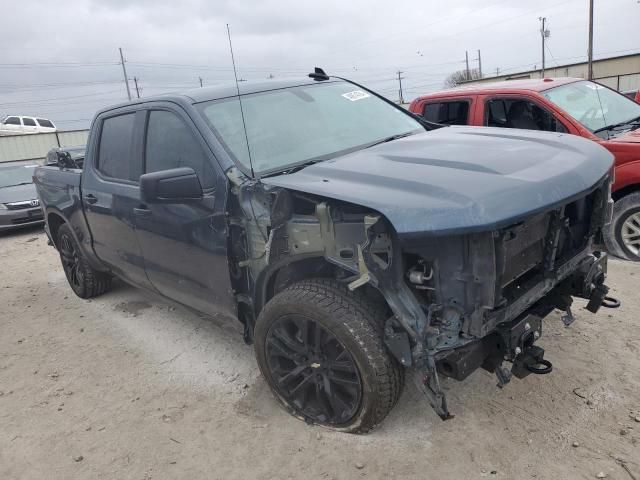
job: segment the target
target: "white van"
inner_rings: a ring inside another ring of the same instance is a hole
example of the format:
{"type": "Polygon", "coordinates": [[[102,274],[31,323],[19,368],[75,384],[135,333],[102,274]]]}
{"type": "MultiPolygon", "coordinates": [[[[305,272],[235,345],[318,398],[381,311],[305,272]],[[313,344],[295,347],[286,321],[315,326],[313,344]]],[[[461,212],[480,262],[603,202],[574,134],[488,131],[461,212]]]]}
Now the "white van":
{"type": "Polygon", "coordinates": [[[57,130],[54,124],[50,120],[38,117],[20,116],[6,116],[0,123],[0,135],[14,135],[21,134],[44,133],[49,133],[54,132],[57,130]]]}

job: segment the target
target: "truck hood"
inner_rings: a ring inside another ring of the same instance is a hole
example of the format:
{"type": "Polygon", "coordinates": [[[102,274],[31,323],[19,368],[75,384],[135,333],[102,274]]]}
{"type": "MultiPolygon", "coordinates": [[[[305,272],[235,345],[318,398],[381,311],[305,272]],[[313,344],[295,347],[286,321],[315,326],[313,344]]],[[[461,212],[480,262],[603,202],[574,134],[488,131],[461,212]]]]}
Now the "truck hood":
{"type": "Polygon", "coordinates": [[[34,184],[28,184],[26,185],[20,185],[4,187],[0,187],[0,203],[9,203],[13,202],[26,201],[38,198],[35,186],[34,184]]]}
{"type": "Polygon", "coordinates": [[[389,220],[400,237],[423,235],[465,233],[500,228],[511,224],[526,216],[549,209],[591,190],[612,169],[613,155],[597,143],[577,136],[543,132],[476,127],[447,127],[389,142],[309,166],[297,172],[261,179],[266,184],[317,195],[361,205],[380,212],[389,220]]]}

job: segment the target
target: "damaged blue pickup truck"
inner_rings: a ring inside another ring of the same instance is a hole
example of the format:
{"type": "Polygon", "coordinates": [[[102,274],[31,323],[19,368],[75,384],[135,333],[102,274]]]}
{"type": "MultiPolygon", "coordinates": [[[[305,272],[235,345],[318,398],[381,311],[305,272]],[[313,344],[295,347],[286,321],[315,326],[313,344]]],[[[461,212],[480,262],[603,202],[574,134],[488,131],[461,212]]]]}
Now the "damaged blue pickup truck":
{"type": "Polygon", "coordinates": [[[550,373],[552,366],[537,343],[542,334],[542,319],[555,309],[563,310],[565,324],[573,322],[572,297],[587,298],[587,310],[595,313],[608,300],[605,282],[607,255],[598,249],[611,212],[612,155],[594,142],[565,134],[472,127],[445,127],[425,121],[356,83],[326,75],[319,69],[306,78],[197,89],[184,94],[141,99],[100,111],[92,122],[83,168],[65,163],[37,168],[34,177],[46,220],[46,230],[59,255],[71,288],[82,299],[106,293],[113,276],[207,314],[225,312],[243,322],[245,342],[254,344],[258,366],[279,402],[297,418],[347,432],[364,433],[383,420],[399,399],[406,374],[411,373],[440,418],[451,417],[441,385],[442,376],[462,381],[480,367],[496,374],[499,387],[530,374],[550,373]]]}

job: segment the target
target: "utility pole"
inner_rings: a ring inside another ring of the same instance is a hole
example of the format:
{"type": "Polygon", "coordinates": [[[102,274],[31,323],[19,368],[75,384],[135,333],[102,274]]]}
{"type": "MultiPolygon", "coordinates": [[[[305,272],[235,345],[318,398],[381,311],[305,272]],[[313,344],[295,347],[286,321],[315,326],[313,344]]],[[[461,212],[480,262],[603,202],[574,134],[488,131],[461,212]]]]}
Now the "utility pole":
{"type": "Polygon", "coordinates": [[[550,32],[546,28],[546,17],[538,17],[541,22],[541,30],[540,28],[542,47],[542,59],[541,78],[544,78],[545,70],[545,44],[546,38],[550,37],[550,32]]]}
{"type": "Polygon", "coordinates": [[[465,51],[466,72],[466,79],[467,81],[470,80],[469,60],[468,55],[468,51],[465,51]]]}
{"type": "Polygon", "coordinates": [[[399,102],[400,104],[404,104],[403,92],[402,87],[402,79],[405,77],[401,77],[402,71],[397,71],[398,78],[399,84],[399,102]]]}
{"type": "Polygon", "coordinates": [[[138,85],[138,81],[137,77],[133,76],[135,77],[133,78],[136,92],[138,100],[140,97],[140,90],[138,85]]]}
{"type": "Polygon", "coordinates": [[[594,0],[589,0],[589,28],[588,51],[588,80],[593,80],[593,22],[594,4],[594,0]]]}
{"type": "Polygon", "coordinates": [[[479,48],[477,51],[478,55],[478,59],[477,57],[478,63],[478,70],[479,78],[482,78],[482,69],[481,56],[481,52],[479,48]]]}
{"type": "Polygon", "coordinates": [[[496,77],[498,77],[500,73],[500,71],[499,67],[496,67],[496,77]]]}
{"type": "Polygon", "coordinates": [[[199,77],[199,81],[201,89],[203,86],[203,82],[202,77],[199,77]]]}
{"type": "Polygon", "coordinates": [[[125,82],[127,91],[128,99],[131,100],[131,94],[127,75],[124,57],[123,54],[122,48],[119,48],[119,50],[123,72],[125,82]]]}

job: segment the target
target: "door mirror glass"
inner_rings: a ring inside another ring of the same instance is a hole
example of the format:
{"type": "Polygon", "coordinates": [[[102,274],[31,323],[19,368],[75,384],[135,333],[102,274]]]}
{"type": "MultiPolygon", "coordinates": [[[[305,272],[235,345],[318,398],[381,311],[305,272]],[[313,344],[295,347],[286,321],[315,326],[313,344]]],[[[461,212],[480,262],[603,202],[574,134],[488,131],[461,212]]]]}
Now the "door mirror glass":
{"type": "Polygon", "coordinates": [[[189,167],[184,167],[159,171],[145,174],[140,177],[140,186],[141,198],[143,202],[151,204],[158,203],[183,203],[201,199],[203,195],[202,189],[199,178],[193,169],[189,167]]]}

